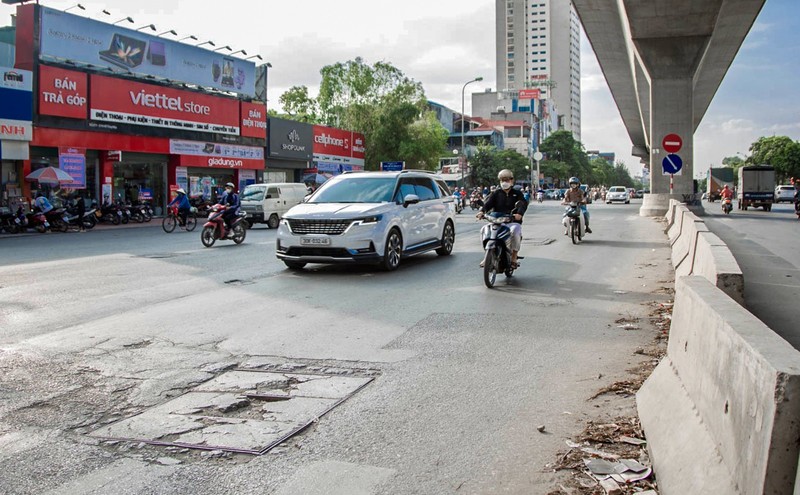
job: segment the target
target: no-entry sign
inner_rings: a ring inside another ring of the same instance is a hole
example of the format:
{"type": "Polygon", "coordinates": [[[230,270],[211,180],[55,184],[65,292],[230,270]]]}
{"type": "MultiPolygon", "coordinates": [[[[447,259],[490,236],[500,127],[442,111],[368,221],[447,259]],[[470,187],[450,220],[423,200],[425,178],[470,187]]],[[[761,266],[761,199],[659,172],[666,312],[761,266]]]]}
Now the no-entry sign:
{"type": "Polygon", "coordinates": [[[662,141],[662,148],[668,153],[677,153],[681,148],[683,143],[681,137],[678,135],[673,133],[665,136],[662,141]]]}

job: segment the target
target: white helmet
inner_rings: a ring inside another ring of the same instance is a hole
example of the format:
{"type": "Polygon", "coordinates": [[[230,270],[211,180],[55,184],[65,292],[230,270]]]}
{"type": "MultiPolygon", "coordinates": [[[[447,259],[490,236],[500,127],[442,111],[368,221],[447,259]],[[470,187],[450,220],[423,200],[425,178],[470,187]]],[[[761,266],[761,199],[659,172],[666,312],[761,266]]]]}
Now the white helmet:
{"type": "Polygon", "coordinates": [[[184,189],[182,188],[180,188],[176,190],[176,193],[180,194],[184,194],[185,195],[186,193],[184,189]]]}

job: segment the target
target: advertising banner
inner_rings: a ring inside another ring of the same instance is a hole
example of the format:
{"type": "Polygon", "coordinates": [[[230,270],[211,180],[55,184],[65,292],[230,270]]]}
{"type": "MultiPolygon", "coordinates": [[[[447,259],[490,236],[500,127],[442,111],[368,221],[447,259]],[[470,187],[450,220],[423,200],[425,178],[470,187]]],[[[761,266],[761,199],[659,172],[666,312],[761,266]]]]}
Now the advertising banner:
{"type": "Polygon", "coordinates": [[[541,91],[540,89],[521,89],[519,92],[519,99],[524,100],[536,99],[540,99],[541,91]]]}
{"type": "Polygon", "coordinates": [[[185,167],[176,167],[176,183],[179,187],[184,189],[184,191],[188,191],[188,169],[185,167]]]}
{"type": "Polygon", "coordinates": [[[269,118],[269,152],[270,156],[288,159],[303,160],[311,160],[313,153],[313,126],[309,124],[283,119],[269,118]]]}
{"type": "Polygon", "coordinates": [[[141,126],[156,127],[232,135],[239,135],[239,106],[236,100],[102,76],[92,74],[91,79],[90,108],[90,118],[94,120],[141,126]]]}
{"type": "Polygon", "coordinates": [[[252,169],[256,170],[264,169],[264,149],[258,147],[179,140],[170,140],[170,154],[180,155],[180,166],[252,169]]]}
{"type": "Polygon", "coordinates": [[[313,154],[330,155],[348,157],[352,156],[351,144],[352,136],[352,132],[334,128],[314,124],[313,129],[314,135],[313,154]]]}
{"type": "Polygon", "coordinates": [[[256,175],[255,170],[240,170],[238,174],[238,191],[243,191],[246,186],[252,184],[256,183],[256,175]]]}
{"type": "Polygon", "coordinates": [[[68,60],[144,76],[149,75],[240,94],[252,97],[255,93],[255,67],[254,63],[191,45],[170,40],[58,10],[41,7],[41,24],[40,57],[44,59],[68,60]]]}
{"type": "Polygon", "coordinates": [[[59,147],[59,168],[67,173],[73,178],[73,182],[63,186],[72,189],[84,189],[86,186],[86,160],[84,148],[64,147],[59,147]]]}
{"type": "Polygon", "coordinates": [[[266,107],[263,103],[247,102],[241,101],[241,135],[245,137],[252,137],[266,140],[267,128],[267,111],[266,107]]]}
{"type": "Polygon", "coordinates": [[[85,120],[88,115],[88,75],[84,73],[42,65],[39,69],[39,114],[81,119],[85,120]]]}
{"type": "Polygon", "coordinates": [[[365,156],[365,138],[363,134],[355,132],[353,132],[353,137],[352,156],[356,162],[363,164],[365,156]]]}

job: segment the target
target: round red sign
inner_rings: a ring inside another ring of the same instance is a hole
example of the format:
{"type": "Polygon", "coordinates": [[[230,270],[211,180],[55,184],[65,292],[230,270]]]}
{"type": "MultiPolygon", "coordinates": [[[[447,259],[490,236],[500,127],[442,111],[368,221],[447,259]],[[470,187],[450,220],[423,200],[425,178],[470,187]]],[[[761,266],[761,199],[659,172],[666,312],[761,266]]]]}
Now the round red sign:
{"type": "Polygon", "coordinates": [[[675,153],[681,150],[682,144],[682,138],[678,135],[673,133],[665,136],[662,141],[662,148],[668,153],[675,153]]]}

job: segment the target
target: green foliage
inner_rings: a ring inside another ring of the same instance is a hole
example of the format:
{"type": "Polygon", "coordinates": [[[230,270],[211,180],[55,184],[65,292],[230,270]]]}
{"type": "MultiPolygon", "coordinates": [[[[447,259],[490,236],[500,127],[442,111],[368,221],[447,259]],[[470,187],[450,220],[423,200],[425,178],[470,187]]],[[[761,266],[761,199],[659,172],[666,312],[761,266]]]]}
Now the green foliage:
{"type": "Polygon", "coordinates": [[[611,186],[618,185],[616,186],[634,187],[635,185],[633,180],[629,173],[627,167],[621,162],[617,162],[614,168],[614,176],[613,178],[614,182],[607,185],[611,186]]]}
{"type": "Polygon", "coordinates": [[[530,175],[529,162],[528,158],[514,150],[505,150],[499,151],[494,146],[482,145],[478,145],[477,151],[470,159],[470,164],[472,172],[471,176],[472,184],[480,186],[486,186],[494,184],[498,184],[498,174],[500,170],[507,169],[511,170],[514,174],[515,180],[520,181],[530,181],[530,175]]]}
{"type": "Polygon", "coordinates": [[[593,170],[590,165],[583,146],[580,142],[575,140],[571,132],[564,130],[559,130],[549,135],[540,145],[540,151],[546,154],[546,159],[542,164],[551,171],[549,175],[555,179],[567,179],[572,176],[578,176],[582,183],[592,184],[596,182],[593,176],[593,170]],[[566,165],[566,170],[559,166],[547,167],[546,163],[552,161],[556,161],[566,165]]]}
{"type": "Polygon", "coordinates": [[[320,123],[318,115],[319,112],[317,103],[308,93],[308,88],[305,86],[293,86],[279,97],[279,101],[286,114],[290,119],[310,123],[320,123]]]}
{"type": "Polygon", "coordinates": [[[290,105],[284,109],[296,120],[304,120],[363,133],[366,141],[366,169],[375,170],[381,161],[406,160],[407,166],[432,169],[438,166],[438,159],[445,147],[448,134],[438,121],[427,113],[427,105],[422,85],[407,77],[398,69],[386,62],[378,62],[371,66],[367,64],[360,58],[327,66],[321,69],[322,79],[317,99],[309,98],[305,87],[292,88],[280,98],[290,105]]]}
{"type": "Polygon", "coordinates": [[[786,136],[773,136],[769,137],[761,137],[750,146],[750,155],[747,159],[747,165],[758,165],[765,164],[773,166],[776,172],[776,178],[779,183],[784,182],[791,177],[800,177],[800,143],[792,140],[786,136]]]}

